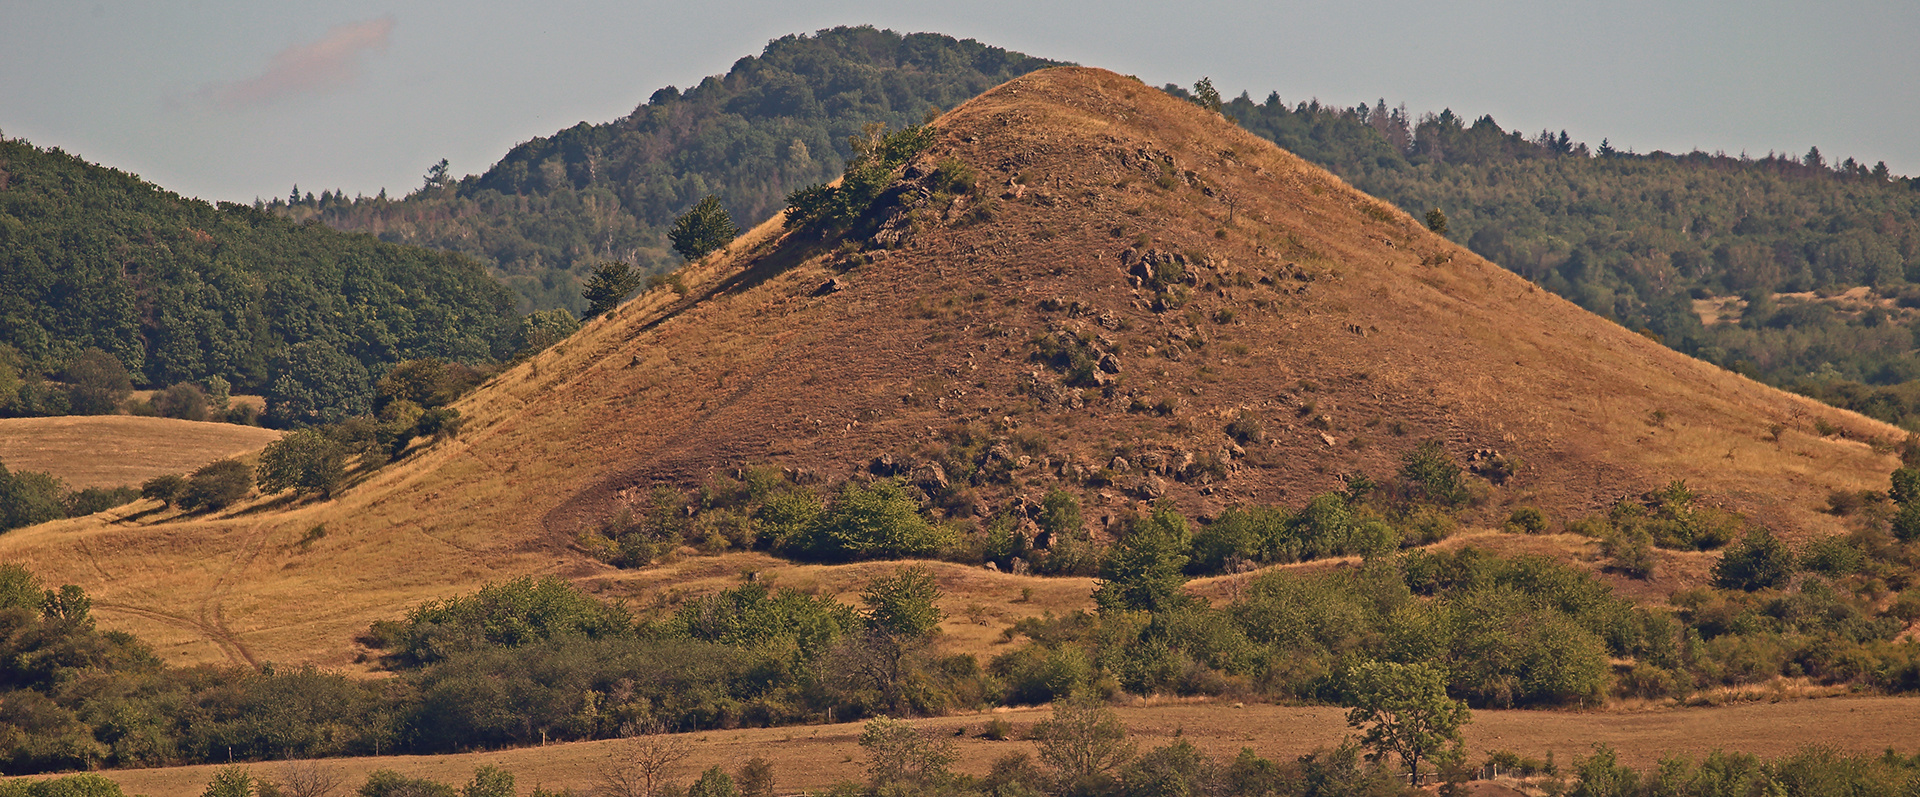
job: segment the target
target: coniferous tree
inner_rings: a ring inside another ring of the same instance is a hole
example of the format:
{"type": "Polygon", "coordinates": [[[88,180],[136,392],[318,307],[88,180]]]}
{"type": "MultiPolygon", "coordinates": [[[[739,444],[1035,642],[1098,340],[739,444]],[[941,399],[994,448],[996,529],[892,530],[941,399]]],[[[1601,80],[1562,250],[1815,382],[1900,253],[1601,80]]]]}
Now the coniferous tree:
{"type": "Polygon", "coordinates": [[[608,261],[596,266],[581,294],[590,303],[587,318],[596,317],[618,306],[643,283],[643,277],[630,264],[619,261],[608,261]]]}
{"type": "Polygon", "coordinates": [[[708,195],[686,213],[678,217],[668,233],[674,249],[688,261],[696,260],[711,252],[723,247],[739,235],[739,230],[718,200],[717,196],[708,195]]]}

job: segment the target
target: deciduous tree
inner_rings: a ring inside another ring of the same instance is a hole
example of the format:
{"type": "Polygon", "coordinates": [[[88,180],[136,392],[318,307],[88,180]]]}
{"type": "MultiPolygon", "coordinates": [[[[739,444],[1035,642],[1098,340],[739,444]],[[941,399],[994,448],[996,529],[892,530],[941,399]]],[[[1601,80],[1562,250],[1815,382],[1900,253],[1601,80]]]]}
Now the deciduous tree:
{"type": "Polygon", "coordinates": [[[1397,755],[1412,778],[1417,779],[1421,762],[1459,753],[1462,747],[1461,727],[1472,719],[1465,703],[1447,696],[1443,671],[1431,665],[1374,661],[1357,665],[1347,677],[1348,726],[1365,731],[1361,741],[1371,752],[1369,757],[1378,760],[1397,755]]]}

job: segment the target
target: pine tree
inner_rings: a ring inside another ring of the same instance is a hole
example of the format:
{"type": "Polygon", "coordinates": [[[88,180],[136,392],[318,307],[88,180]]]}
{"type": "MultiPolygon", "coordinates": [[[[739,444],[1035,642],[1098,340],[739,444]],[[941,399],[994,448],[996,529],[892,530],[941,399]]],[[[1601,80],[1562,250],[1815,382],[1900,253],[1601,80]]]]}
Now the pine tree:
{"type": "Polygon", "coordinates": [[[711,252],[721,248],[738,236],[739,230],[715,195],[708,195],[686,213],[678,217],[669,231],[668,236],[675,250],[689,261],[696,260],[711,252]]]}

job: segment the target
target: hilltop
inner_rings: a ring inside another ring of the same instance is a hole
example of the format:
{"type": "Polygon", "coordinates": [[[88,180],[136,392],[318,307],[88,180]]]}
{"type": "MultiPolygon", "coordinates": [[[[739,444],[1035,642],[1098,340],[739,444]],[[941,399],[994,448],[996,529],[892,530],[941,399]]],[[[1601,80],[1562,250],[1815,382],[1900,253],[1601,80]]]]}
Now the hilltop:
{"type": "Polygon", "coordinates": [[[671,270],[677,262],[665,235],[676,216],[709,194],[717,195],[735,219],[762,219],[780,211],[788,191],[837,176],[851,153],[846,139],[870,121],[899,126],[920,122],[927,112],[952,107],[1012,77],[1061,63],[933,33],[902,34],[860,25],[772,39],[760,54],[740,58],[725,74],[710,76],[684,90],[662,86],[624,118],[584,123],[519,144],[480,174],[434,181],[400,199],[355,197],[329,191],[271,200],[269,210],[296,220],[316,219],[336,228],[375,234],[386,240],[453,250],[481,260],[518,293],[524,309],[587,309],[578,289],[596,262],[612,259],[630,262],[651,273],[671,270]]]}
{"type": "MultiPolygon", "coordinates": [[[[325,502],[256,504],[219,515],[134,528],[71,520],[0,536],[0,558],[28,560],[47,582],[83,584],[108,622],[157,641],[171,659],[344,662],[346,641],[373,621],[507,575],[557,572],[616,595],[640,595],[652,571],[616,571],[581,552],[577,540],[661,486],[687,491],[746,466],[776,465],[797,481],[824,484],[893,473],[939,495],[940,521],[973,525],[1058,487],[1079,495],[1093,530],[1104,534],[1156,499],[1204,521],[1237,504],[1297,505],[1357,472],[1385,478],[1425,439],[1487,477],[1478,517],[1489,526],[1520,505],[1570,520],[1681,479],[1704,498],[1799,540],[1843,530],[1824,507],[1832,491],[1885,490],[1898,429],[1773,389],[1677,353],[1548,293],[1215,114],[1119,74],[1061,67],[1017,78],[939,117],[934,139],[849,240],[788,233],[777,218],[680,273],[685,295],[663,286],[588,324],[574,337],[500,374],[456,406],[468,421],[459,437],[415,453],[325,502]]],[[[973,579],[1003,593],[1027,583],[1071,593],[1089,582],[1024,578],[947,566],[942,583],[973,579]]],[[[770,564],[758,554],[711,561],[716,580],[770,564]]],[[[863,566],[820,569],[823,588],[841,592],[863,566]]]]}

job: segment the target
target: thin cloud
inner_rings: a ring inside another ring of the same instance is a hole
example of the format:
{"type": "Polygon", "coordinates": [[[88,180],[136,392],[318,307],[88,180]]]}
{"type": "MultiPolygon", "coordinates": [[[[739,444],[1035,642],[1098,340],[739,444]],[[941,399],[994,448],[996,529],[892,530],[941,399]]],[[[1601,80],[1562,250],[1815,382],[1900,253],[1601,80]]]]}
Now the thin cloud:
{"type": "Polygon", "coordinates": [[[351,85],[359,75],[359,68],[365,54],[386,51],[395,20],[391,15],[371,20],[340,25],[333,28],[320,41],[292,46],[275,55],[259,75],[242,81],[207,85],[198,93],[216,106],[228,109],[239,109],[263,105],[294,96],[325,93],[351,85]]]}

